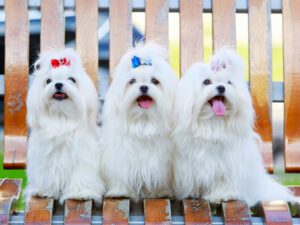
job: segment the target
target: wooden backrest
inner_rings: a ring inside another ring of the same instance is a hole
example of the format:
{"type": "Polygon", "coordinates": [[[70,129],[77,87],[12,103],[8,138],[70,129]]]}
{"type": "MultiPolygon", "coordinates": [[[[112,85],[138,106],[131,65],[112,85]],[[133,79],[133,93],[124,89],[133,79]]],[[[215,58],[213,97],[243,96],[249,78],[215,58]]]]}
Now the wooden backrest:
{"type": "MultiPolygon", "coordinates": [[[[28,18],[28,7],[26,1],[11,0],[5,2],[6,23],[5,30],[5,135],[4,167],[9,168],[24,168],[26,164],[26,150],[27,138],[25,101],[27,92],[28,74],[29,31],[28,18]]],[[[261,136],[263,141],[262,155],[267,169],[272,173],[273,167],[272,134],[272,73],[271,30],[270,26],[271,18],[270,0],[248,0],[250,86],[254,107],[257,113],[256,129],[261,136]]],[[[300,153],[298,149],[300,137],[300,101],[298,91],[300,87],[300,41],[300,13],[300,4],[298,0],[282,0],[284,33],[284,102],[285,122],[284,131],[286,172],[300,172],[300,153]]],[[[98,0],[76,0],[76,47],[88,72],[96,85],[98,81],[98,0]]],[[[203,60],[203,0],[181,0],[179,8],[180,16],[180,65],[182,75],[193,62],[203,60]]],[[[128,0],[110,0],[109,12],[110,26],[110,79],[113,79],[112,72],[122,56],[132,45],[132,2],[128,0]]],[[[65,42],[64,1],[42,0],[41,5],[41,52],[50,48],[62,48],[65,42]]],[[[235,20],[236,12],[234,0],[212,0],[213,48],[217,50],[225,45],[236,46],[236,24],[235,20]]],[[[147,0],[145,5],[146,21],[146,40],[156,40],[168,48],[168,15],[169,9],[168,0],[161,0],[151,1],[147,0]]]]}

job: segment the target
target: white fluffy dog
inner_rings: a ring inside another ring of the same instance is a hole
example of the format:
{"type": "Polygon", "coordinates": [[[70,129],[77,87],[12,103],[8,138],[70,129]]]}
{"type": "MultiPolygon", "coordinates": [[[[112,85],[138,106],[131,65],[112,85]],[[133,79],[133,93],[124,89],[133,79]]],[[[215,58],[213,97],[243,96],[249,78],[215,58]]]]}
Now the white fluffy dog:
{"type": "Polygon", "coordinates": [[[255,114],[252,105],[251,97],[246,84],[243,79],[243,63],[241,59],[233,50],[223,49],[213,57],[211,64],[195,63],[186,73],[178,85],[175,103],[175,118],[176,126],[173,137],[176,144],[176,152],[174,156],[174,186],[176,197],[180,199],[191,197],[195,198],[200,197],[216,203],[232,199],[245,200],[250,206],[261,200],[286,200],[291,201],[295,200],[291,193],[284,187],[273,180],[265,171],[259,151],[259,136],[253,131],[253,126],[255,114]]]}
{"type": "Polygon", "coordinates": [[[29,90],[27,101],[27,110],[28,108],[27,120],[31,131],[29,139],[27,169],[28,183],[25,194],[27,198],[33,195],[58,198],[61,203],[66,199],[94,199],[97,203],[101,202],[104,191],[104,185],[99,175],[99,162],[95,157],[100,154],[97,145],[97,92],[91,80],[84,70],[80,60],[74,50],[70,49],[66,49],[57,52],[43,53],[35,65],[40,65],[33,74],[35,78],[29,90]]]}
{"type": "Polygon", "coordinates": [[[168,64],[164,59],[165,52],[160,46],[153,43],[149,43],[144,45],[140,43],[136,47],[129,51],[124,55],[116,69],[114,79],[107,94],[104,109],[102,142],[103,154],[103,167],[102,171],[106,177],[105,182],[107,185],[107,196],[111,197],[126,196],[135,201],[145,197],[155,197],[168,196],[171,188],[171,168],[170,161],[172,148],[170,116],[172,112],[172,106],[177,80],[176,76],[168,64]]]}

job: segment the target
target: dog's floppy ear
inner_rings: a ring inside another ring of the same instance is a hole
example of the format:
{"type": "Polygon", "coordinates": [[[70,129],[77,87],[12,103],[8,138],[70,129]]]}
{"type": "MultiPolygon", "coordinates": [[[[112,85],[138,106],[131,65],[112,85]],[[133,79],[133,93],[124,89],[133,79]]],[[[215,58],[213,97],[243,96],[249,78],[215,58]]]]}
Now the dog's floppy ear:
{"type": "Polygon", "coordinates": [[[181,131],[181,132],[186,129],[193,123],[194,113],[195,107],[196,91],[195,92],[196,87],[194,87],[197,81],[197,77],[199,72],[200,72],[202,67],[207,65],[201,63],[194,63],[183,76],[177,86],[176,94],[175,99],[175,110],[174,114],[175,118],[174,122],[175,124],[175,133],[181,131]]]}

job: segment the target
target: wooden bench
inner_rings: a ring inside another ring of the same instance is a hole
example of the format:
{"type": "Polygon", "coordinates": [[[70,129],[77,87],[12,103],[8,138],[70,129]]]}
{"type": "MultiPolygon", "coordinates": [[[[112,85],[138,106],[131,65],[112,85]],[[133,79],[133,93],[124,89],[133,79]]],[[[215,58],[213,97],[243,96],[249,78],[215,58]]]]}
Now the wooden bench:
{"type": "MultiPolygon", "coordinates": [[[[5,5],[5,88],[4,162],[5,169],[18,168],[25,168],[26,164],[27,133],[26,120],[26,108],[25,101],[27,93],[29,64],[29,33],[28,6],[27,1],[13,0],[6,0],[5,5]]],[[[264,222],[268,225],[275,224],[285,225],[294,223],[300,224],[300,205],[292,206],[283,201],[263,202],[251,212],[248,206],[243,201],[235,201],[223,202],[220,206],[210,205],[207,201],[199,199],[188,199],[178,203],[170,203],[170,199],[149,199],[143,201],[144,216],[135,222],[142,224],[144,219],[146,225],[171,224],[173,219],[179,224],[211,224],[214,219],[222,218],[223,224],[248,224],[264,222]],[[175,204],[180,205],[179,210],[184,217],[177,216],[172,213],[175,204]]],[[[271,109],[272,95],[270,5],[270,0],[249,0],[248,10],[249,30],[250,78],[250,87],[257,116],[256,127],[263,141],[262,155],[268,172],[273,172],[272,127],[271,109]]],[[[300,44],[300,0],[282,0],[284,51],[284,111],[285,115],[284,134],[284,144],[285,166],[286,172],[300,172],[300,44]]],[[[178,7],[180,14],[180,61],[181,75],[195,61],[203,60],[203,0],[181,0],[178,7]]],[[[76,0],[76,47],[88,72],[97,87],[98,81],[98,0],[76,0]]],[[[92,217],[92,201],[67,200],[64,206],[62,220],[66,224],[91,224],[91,220],[103,221],[103,225],[129,223],[132,207],[128,199],[104,199],[103,208],[98,217],[92,217]]],[[[109,6],[110,32],[110,79],[114,79],[111,72],[127,49],[132,46],[132,2],[128,0],[110,0],[109,6]]],[[[41,52],[51,48],[61,48],[65,46],[64,1],[42,0],[41,5],[41,52]]],[[[236,46],[235,22],[236,8],[234,0],[212,0],[213,43],[214,51],[225,45],[236,46]]],[[[168,45],[168,15],[169,9],[168,0],[147,0],[145,4],[146,20],[146,39],[157,39],[161,44],[168,45]]],[[[34,198],[26,204],[26,210],[17,217],[26,224],[50,224],[55,213],[56,205],[53,199],[39,198],[34,198]]],[[[21,179],[5,179],[0,181],[0,224],[9,224],[10,214],[13,210],[12,204],[20,197],[21,185],[21,179]]],[[[292,187],[295,192],[300,194],[300,188],[292,187]]],[[[134,1],[138,6],[142,5],[134,1]]]]}

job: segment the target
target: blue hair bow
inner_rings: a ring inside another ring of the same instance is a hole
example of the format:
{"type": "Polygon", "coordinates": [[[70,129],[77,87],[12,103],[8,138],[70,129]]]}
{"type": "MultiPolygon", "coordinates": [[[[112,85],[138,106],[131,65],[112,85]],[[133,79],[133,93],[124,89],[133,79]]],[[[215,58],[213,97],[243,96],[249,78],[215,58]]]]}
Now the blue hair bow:
{"type": "Polygon", "coordinates": [[[141,65],[146,65],[151,66],[152,64],[151,59],[143,59],[136,56],[133,56],[131,60],[132,62],[132,68],[136,68],[140,66],[141,65]]]}

